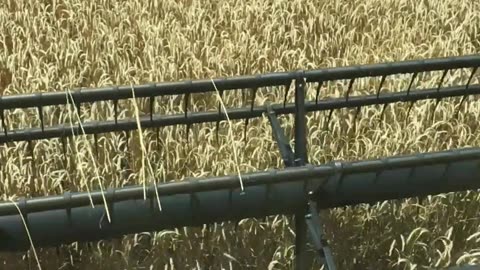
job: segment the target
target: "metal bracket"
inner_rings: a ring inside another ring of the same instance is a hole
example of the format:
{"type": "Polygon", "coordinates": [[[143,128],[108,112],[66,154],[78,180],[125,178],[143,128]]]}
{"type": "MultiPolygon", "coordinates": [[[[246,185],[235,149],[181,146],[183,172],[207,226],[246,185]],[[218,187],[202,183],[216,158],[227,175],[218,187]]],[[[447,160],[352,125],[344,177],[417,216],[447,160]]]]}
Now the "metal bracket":
{"type": "Polygon", "coordinates": [[[266,104],[267,116],[271,125],[274,138],[277,143],[280,152],[286,168],[287,167],[294,166],[294,154],[291,146],[290,145],[280,124],[276,114],[271,105],[272,104],[266,104]]]}

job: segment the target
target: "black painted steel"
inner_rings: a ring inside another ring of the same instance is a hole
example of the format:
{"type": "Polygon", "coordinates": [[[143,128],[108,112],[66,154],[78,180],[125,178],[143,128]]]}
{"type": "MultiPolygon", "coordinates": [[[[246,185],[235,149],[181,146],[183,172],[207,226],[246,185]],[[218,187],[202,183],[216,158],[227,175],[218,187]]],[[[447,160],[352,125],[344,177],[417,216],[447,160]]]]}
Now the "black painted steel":
{"type": "Polygon", "coordinates": [[[66,193],[61,196],[49,196],[16,201],[21,213],[12,203],[0,203],[0,251],[28,250],[30,245],[21,217],[25,219],[36,246],[43,247],[78,241],[90,241],[119,237],[126,234],[175,228],[182,226],[198,226],[203,224],[278,214],[294,214],[296,218],[296,268],[302,270],[307,268],[306,243],[307,224],[312,235],[315,248],[329,269],[335,269],[332,253],[321,232],[317,209],[351,205],[480,188],[480,148],[472,148],[353,162],[335,162],[320,166],[307,165],[306,114],[310,112],[330,110],[330,118],[332,110],[344,108],[356,108],[358,113],[363,106],[382,105],[384,109],[390,103],[435,99],[437,106],[444,97],[463,97],[459,108],[468,95],[480,94],[480,85],[471,85],[472,79],[480,64],[480,55],[465,56],[291,72],[274,73],[249,76],[178,82],[156,83],[134,86],[119,86],[94,89],[77,89],[70,92],[37,93],[24,95],[0,96],[0,115],[3,132],[0,136],[0,143],[65,137],[83,134],[80,127],[67,124],[49,127],[44,125],[43,106],[73,104],[78,110],[82,104],[109,100],[114,102],[115,114],[113,121],[91,122],[81,123],[86,134],[96,135],[108,132],[137,130],[136,119],[118,119],[118,100],[132,98],[149,98],[150,114],[140,118],[142,128],[155,128],[174,125],[187,125],[187,133],[192,124],[216,122],[218,131],[219,121],[228,119],[248,121],[267,113],[286,168],[242,175],[245,192],[240,192],[239,176],[225,176],[149,185],[146,191],[147,199],[143,200],[145,190],[141,186],[127,187],[92,193],[66,193]],[[191,94],[218,91],[222,97],[225,90],[252,89],[251,107],[214,112],[188,112],[191,94]],[[42,123],[39,128],[7,130],[5,119],[5,109],[36,107],[42,123]],[[184,95],[184,113],[173,115],[154,115],[155,96],[184,95]],[[284,103],[258,107],[253,106],[258,87],[283,86],[287,87],[284,103]],[[321,87],[328,80],[350,80],[345,98],[318,100],[321,87]],[[381,76],[381,82],[375,95],[350,96],[356,78],[381,76]],[[412,73],[408,90],[395,93],[380,93],[386,79],[389,75],[412,73]],[[420,72],[444,71],[437,87],[430,89],[410,89],[420,72]],[[277,119],[280,114],[295,114],[295,152],[290,146],[277,119]],[[442,87],[448,70],[470,68],[471,74],[466,84],[461,86],[442,87]],[[315,101],[305,101],[307,83],[318,83],[315,101]],[[295,84],[295,104],[286,104],[289,86],[295,84]],[[158,210],[157,193],[162,203],[162,211],[158,210]],[[106,209],[112,218],[110,223],[106,217],[106,209]],[[92,201],[97,207],[89,206],[92,201]]]}
{"type": "MultiPolygon", "coordinates": [[[[128,187],[112,190],[106,193],[107,200],[111,206],[112,224],[106,222],[101,192],[92,192],[92,199],[97,206],[95,209],[88,206],[90,200],[87,193],[73,193],[66,196],[55,196],[31,199],[20,201],[19,205],[28,222],[30,231],[37,246],[46,246],[75,241],[88,241],[113,237],[131,233],[172,228],[182,226],[195,226],[200,224],[279,214],[298,214],[307,205],[308,197],[305,186],[313,184],[321,188],[317,201],[319,209],[387,200],[480,188],[480,148],[463,149],[417,155],[401,156],[374,160],[351,162],[336,162],[331,164],[316,166],[306,166],[246,174],[242,176],[245,188],[245,195],[240,194],[238,176],[226,176],[160,184],[157,189],[161,199],[163,211],[159,211],[155,200],[155,192],[151,187],[148,191],[148,200],[143,200],[143,187],[128,187]]],[[[26,238],[25,230],[15,207],[12,203],[1,203],[0,208],[0,250],[11,250],[28,249],[29,243],[26,238]]]]}
{"type": "Polygon", "coordinates": [[[284,131],[281,127],[280,123],[275,112],[272,108],[271,103],[266,105],[267,116],[269,120],[272,129],[272,133],[278,147],[284,163],[285,167],[290,167],[294,165],[295,157],[291,146],[288,140],[285,135],[284,131]]]}
{"type": "MultiPolygon", "coordinates": [[[[386,93],[378,95],[352,96],[347,100],[344,98],[336,98],[321,100],[316,103],[312,101],[305,101],[305,112],[324,111],[345,108],[355,108],[365,106],[390,104],[398,102],[415,102],[420,100],[435,99],[440,99],[450,97],[461,97],[467,95],[475,95],[480,94],[480,85],[471,85],[467,88],[463,86],[446,87],[439,91],[435,88],[420,90],[413,90],[408,93],[406,91],[393,93],[386,93]]],[[[226,120],[226,114],[214,111],[207,112],[190,112],[186,114],[142,116],[140,122],[142,128],[153,128],[177,125],[188,125],[226,120]]],[[[74,135],[79,135],[84,134],[78,125],[72,127],[69,123],[45,128],[34,128],[19,130],[10,130],[7,135],[0,133],[0,144],[9,142],[35,140],[66,137],[74,135]]],[[[110,132],[127,131],[136,130],[138,127],[135,119],[121,119],[109,121],[92,121],[83,123],[85,134],[98,134],[110,132]]],[[[233,120],[244,119],[250,119],[262,116],[267,110],[263,105],[259,107],[247,107],[243,108],[227,109],[228,117],[233,120]]],[[[271,104],[272,110],[278,115],[295,113],[296,109],[295,104],[271,104]]]]}
{"type": "MultiPolygon", "coordinates": [[[[182,95],[186,94],[210,92],[216,91],[215,86],[219,91],[241,89],[288,85],[298,76],[297,72],[278,72],[258,75],[221,78],[213,79],[214,86],[211,79],[199,80],[192,80],[176,82],[153,83],[133,86],[117,86],[87,89],[75,89],[71,91],[73,100],[69,97],[68,92],[48,92],[6,96],[0,96],[0,109],[8,109],[58,105],[73,103],[77,105],[81,103],[111,100],[118,100],[132,98],[132,87],[136,98],[147,98],[168,95],[182,95]]],[[[414,60],[386,63],[321,69],[304,72],[303,76],[306,82],[314,82],[377,76],[386,76],[395,74],[424,72],[464,68],[480,67],[480,55],[468,55],[466,56],[438,58],[422,60],[414,60]]]]}

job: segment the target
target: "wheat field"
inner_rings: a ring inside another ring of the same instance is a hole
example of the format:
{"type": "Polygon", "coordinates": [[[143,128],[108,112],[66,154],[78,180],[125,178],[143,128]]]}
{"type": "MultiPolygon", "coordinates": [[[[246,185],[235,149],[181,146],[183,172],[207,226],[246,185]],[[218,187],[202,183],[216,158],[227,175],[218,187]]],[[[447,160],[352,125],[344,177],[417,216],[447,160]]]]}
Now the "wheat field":
{"type": "MultiPolygon", "coordinates": [[[[480,2],[472,0],[419,1],[403,0],[274,1],[130,0],[119,1],[105,0],[1,0],[0,5],[0,95],[64,90],[73,88],[210,78],[393,61],[473,54],[480,52],[480,2]]],[[[0,145],[0,194],[2,200],[58,194],[67,190],[80,191],[139,184],[143,181],[171,181],[192,177],[235,174],[238,166],[241,171],[248,172],[283,166],[268,121],[265,117],[250,122],[246,131],[242,121],[222,122],[218,131],[214,123],[193,126],[188,135],[184,127],[168,127],[155,130],[100,135],[96,147],[91,136],[78,136],[69,142],[65,153],[59,139],[36,141],[31,148],[24,142],[0,145]]],[[[480,262],[479,194],[472,191],[335,209],[322,212],[326,222],[326,229],[339,269],[426,269],[480,262]]],[[[126,236],[121,239],[84,244],[77,243],[49,249],[36,249],[42,269],[291,269],[294,249],[292,217],[277,216],[258,220],[248,220],[208,226],[126,236]]],[[[480,105],[473,97],[459,107],[459,98],[444,99],[434,111],[435,100],[418,102],[407,116],[408,104],[390,105],[381,118],[382,107],[365,107],[355,118],[355,110],[337,110],[328,124],[323,113],[308,114],[309,162],[319,164],[334,160],[356,160],[480,145],[479,119],[480,105]]],[[[82,121],[113,119],[113,105],[107,101],[83,106],[78,117],[65,106],[45,108],[45,125],[82,121]]],[[[36,108],[6,111],[7,128],[38,127],[40,122],[36,108]]],[[[28,253],[0,254],[0,269],[39,269],[30,250],[28,253]]],[[[123,100],[119,105],[121,119],[148,112],[148,100],[123,100]]],[[[192,95],[191,111],[216,110],[219,102],[214,93],[192,95]]],[[[155,112],[167,114],[184,112],[180,97],[156,99],[155,112]]],[[[284,88],[260,89],[255,101],[258,106],[267,101],[283,102],[284,88]]],[[[352,95],[372,93],[379,80],[372,78],[357,81],[352,95]]],[[[343,96],[348,82],[332,82],[322,90],[322,97],[343,96]]],[[[249,103],[240,91],[225,94],[224,102],[227,107],[239,107],[249,103]]],[[[410,82],[408,77],[400,76],[386,81],[386,91],[398,91],[410,82]]],[[[433,72],[417,82],[416,88],[432,87],[442,74],[433,72]]],[[[460,70],[447,75],[446,84],[455,84],[466,79],[468,72],[460,70]]],[[[282,124],[292,140],[293,117],[281,117],[282,124]]],[[[307,93],[308,98],[314,98],[313,86],[307,93]]],[[[480,83],[479,71],[471,83],[480,83]]],[[[294,100],[291,90],[288,99],[294,100]]]]}

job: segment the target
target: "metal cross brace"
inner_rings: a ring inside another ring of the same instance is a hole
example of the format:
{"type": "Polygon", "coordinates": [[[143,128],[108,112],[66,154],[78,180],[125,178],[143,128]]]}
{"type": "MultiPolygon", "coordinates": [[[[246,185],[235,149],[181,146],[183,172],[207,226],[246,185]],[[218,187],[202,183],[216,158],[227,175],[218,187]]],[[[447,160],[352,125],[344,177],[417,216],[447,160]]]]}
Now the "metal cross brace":
{"type": "Polygon", "coordinates": [[[276,114],[273,110],[271,104],[268,103],[266,106],[267,112],[267,116],[271,125],[274,138],[276,141],[279,148],[280,153],[284,162],[285,167],[289,167],[294,166],[294,154],[292,148],[289,143],[280,124],[276,114]]]}
{"type": "MultiPolygon", "coordinates": [[[[318,213],[317,204],[315,200],[319,187],[313,187],[313,191],[309,191],[309,198],[308,207],[304,213],[300,213],[295,216],[295,223],[296,237],[295,242],[296,248],[295,252],[296,256],[296,261],[295,266],[297,270],[304,270],[309,269],[310,259],[307,253],[307,232],[309,232],[310,237],[316,251],[320,258],[320,262],[324,264],[327,270],[334,270],[336,269],[331,250],[324,236],[322,223],[318,213]]],[[[297,166],[303,164],[303,162],[298,162],[295,158],[295,154],[286,137],[277,117],[270,104],[266,104],[267,116],[271,125],[273,136],[279,148],[285,167],[297,166]]]]}

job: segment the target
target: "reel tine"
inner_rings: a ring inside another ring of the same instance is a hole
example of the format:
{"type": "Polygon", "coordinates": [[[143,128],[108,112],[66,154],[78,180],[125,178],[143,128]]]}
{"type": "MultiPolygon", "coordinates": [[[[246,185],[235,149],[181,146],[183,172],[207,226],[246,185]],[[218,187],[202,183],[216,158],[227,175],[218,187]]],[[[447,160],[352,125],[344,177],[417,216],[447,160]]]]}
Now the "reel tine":
{"type": "Polygon", "coordinates": [[[325,129],[328,130],[329,124],[334,110],[332,109],[331,109],[328,116],[325,126],[325,129]]]}
{"type": "Polygon", "coordinates": [[[32,141],[30,140],[28,140],[27,143],[28,147],[32,160],[32,164],[35,164],[34,150],[32,141]]]}
{"type": "Polygon", "coordinates": [[[44,123],[43,108],[42,106],[39,106],[37,107],[39,116],[40,119],[42,132],[44,132],[44,123]]]}
{"type": "MultiPolygon", "coordinates": [[[[450,69],[445,69],[443,73],[441,78],[437,87],[437,94],[439,93],[442,86],[444,80],[449,70],[450,69]]],[[[436,101],[434,108],[432,112],[432,115],[431,120],[433,121],[435,114],[435,112],[439,104],[442,99],[443,98],[438,97],[437,96],[436,101]]]]}
{"type": "Polygon", "coordinates": [[[5,137],[9,136],[8,135],[8,130],[5,119],[4,111],[2,108],[0,111],[0,116],[5,137]]]}
{"type": "MultiPolygon", "coordinates": [[[[219,93],[220,91],[220,99],[223,103],[224,90],[220,90],[219,93]]],[[[218,111],[220,117],[221,111],[221,103],[219,100],[218,105],[218,111]]]]}
{"type": "Polygon", "coordinates": [[[157,151],[160,151],[160,129],[158,126],[156,129],[156,133],[157,147],[157,151]]]}
{"type": "Polygon", "coordinates": [[[408,107],[406,118],[405,118],[407,122],[409,120],[407,120],[410,114],[412,108],[415,102],[413,100],[410,104],[409,109],[408,107]]]}
{"type": "Polygon", "coordinates": [[[361,109],[361,106],[358,106],[356,109],[356,110],[353,121],[353,130],[356,131],[357,129],[357,119],[361,109]]]}
{"type": "Polygon", "coordinates": [[[478,69],[478,67],[474,67],[472,70],[471,75],[470,75],[466,85],[466,89],[468,89],[473,78],[473,77],[478,69]]]}
{"type": "Polygon", "coordinates": [[[379,98],[380,92],[384,83],[386,79],[386,75],[383,75],[381,79],[381,81],[379,87],[378,87],[376,95],[377,99],[379,98]]]}
{"type": "Polygon", "coordinates": [[[287,100],[287,98],[292,82],[292,80],[290,83],[285,85],[285,92],[283,106],[285,108],[287,100]]]}
{"type": "Polygon", "coordinates": [[[437,93],[439,92],[441,88],[445,78],[449,70],[450,69],[445,69],[439,82],[437,89],[437,93]]]}
{"type": "Polygon", "coordinates": [[[35,191],[35,180],[33,179],[37,178],[37,168],[34,153],[34,149],[33,144],[31,140],[28,140],[27,142],[27,146],[30,153],[30,155],[32,159],[30,165],[31,165],[33,180],[32,178],[29,184],[31,192],[34,193],[35,191]]]}
{"type": "Polygon", "coordinates": [[[114,110],[114,116],[115,124],[118,124],[118,99],[114,99],[116,100],[113,100],[114,110]]]}
{"type": "Polygon", "coordinates": [[[219,120],[217,121],[216,122],[216,129],[215,136],[217,144],[219,143],[219,132],[220,124],[220,120],[219,120]]]}
{"type": "Polygon", "coordinates": [[[129,131],[125,131],[125,137],[126,141],[125,145],[125,149],[127,153],[130,151],[129,146],[130,137],[130,133],[129,131]]]}
{"type": "Polygon", "coordinates": [[[467,97],[467,95],[464,95],[461,100],[455,113],[454,112],[454,117],[452,118],[458,119],[458,115],[459,115],[461,108],[467,97]]]}
{"type": "Polygon", "coordinates": [[[383,120],[387,106],[389,105],[389,103],[385,103],[383,106],[380,117],[380,121],[384,121],[383,120]]]}
{"type": "MultiPolygon", "coordinates": [[[[76,89],[72,95],[72,103],[76,109],[76,110],[80,118],[81,116],[81,89],[76,89]]],[[[79,121],[81,121],[80,119],[79,121]]]]}
{"type": "Polygon", "coordinates": [[[442,99],[441,98],[437,98],[435,105],[432,111],[432,114],[431,118],[432,122],[434,119],[435,113],[438,106],[442,99]]]}
{"type": "Polygon", "coordinates": [[[361,106],[358,106],[356,110],[356,112],[354,118],[354,123],[355,123],[357,119],[361,109],[361,106]]]}
{"type": "Polygon", "coordinates": [[[244,89],[242,89],[240,90],[241,94],[241,103],[243,107],[245,103],[246,103],[245,100],[245,94],[244,89]]]}
{"type": "Polygon", "coordinates": [[[151,95],[149,98],[149,107],[150,117],[150,121],[153,121],[154,108],[155,96],[151,95]]]}
{"type": "Polygon", "coordinates": [[[407,97],[409,96],[411,88],[418,74],[418,72],[417,72],[413,73],[413,74],[409,84],[407,91],[407,97]]]}
{"type": "Polygon", "coordinates": [[[186,119],[188,116],[188,109],[189,105],[190,93],[186,93],[184,97],[184,115],[186,119]]]}
{"type": "Polygon", "coordinates": [[[315,104],[318,104],[318,100],[320,92],[321,86],[322,88],[323,81],[319,81],[321,82],[318,82],[318,85],[316,89],[316,93],[315,104]]]}
{"type": "Polygon", "coordinates": [[[68,140],[68,137],[64,136],[62,136],[61,139],[62,146],[62,150],[64,158],[64,167],[66,168],[68,163],[67,156],[67,149],[66,144],[67,144],[66,140],[68,140]]]}
{"type": "Polygon", "coordinates": [[[257,90],[258,92],[258,88],[253,88],[251,89],[252,91],[251,106],[251,111],[253,111],[255,101],[257,90]]]}
{"type": "Polygon", "coordinates": [[[356,78],[352,78],[349,83],[349,84],[345,98],[346,98],[346,102],[347,101],[349,100],[349,96],[356,78]]]}
{"type": "MultiPolygon", "coordinates": [[[[460,110],[467,97],[467,95],[464,95],[462,98],[454,115],[454,118],[457,119],[460,112],[460,110]]],[[[478,69],[478,67],[474,67],[472,70],[472,71],[466,84],[466,86],[465,90],[468,90],[471,82],[473,78],[474,75],[478,69]]]]}
{"type": "MultiPolygon", "coordinates": [[[[115,86],[114,88],[117,93],[115,96],[114,100],[113,98],[114,112],[114,118],[115,124],[118,124],[118,102],[119,90],[118,86],[115,86]]],[[[72,101],[73,103],[73,100],[72,101]]]]}
{"type": "Polygon", "coordinates": [[[92,135],[94,136],[95,152],[97,160],[99,159],[99,154],[98,139],[98,135],[99,134],[95,133],[92,135]]]}
{"type": "Polygon", "coordinates": [[[249,119],[251,118],[246,118],[245,120],[244,131],[244,135],[245,145],[247,142],[247,134],[249,119]]]}
{"type": "Polygon", "coordinates": [[[191,127],[191,124],[186,124],[186,139],[188,145],[189,142],[189,135],[191,127]]]}
{"type": "MultiPolygon", "coordinates": [[[[222,116],[222,107],[219,100],[218,105],[218,119],[216,123],[216,132],[215,136],[218,144],[218,133],[220,129],[220,120],[222,116]]],[[[223,90],[220,90],[220,100],[224,101],[223,100],[223,90]]]]}

